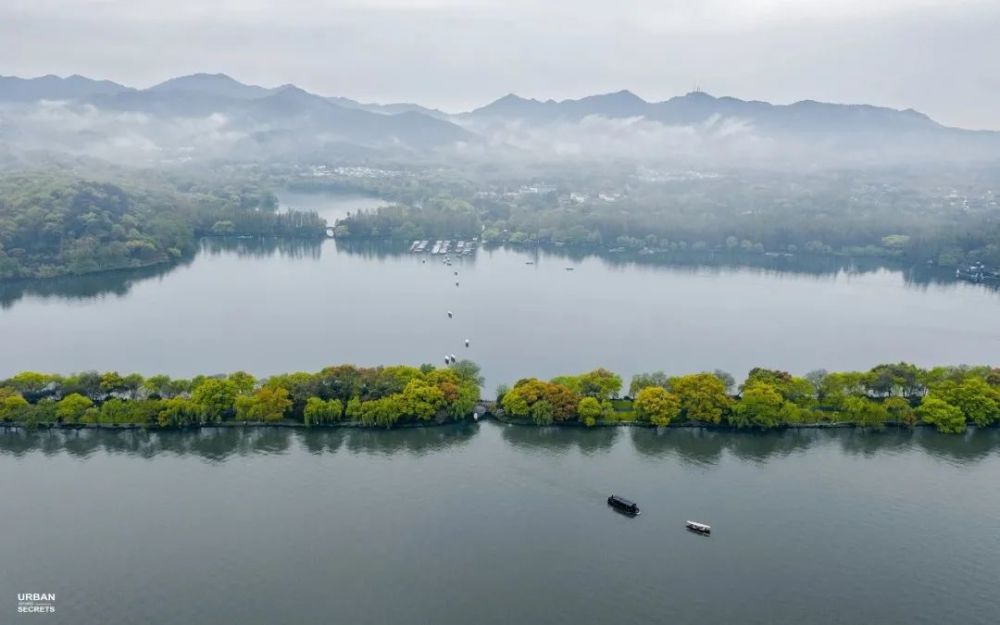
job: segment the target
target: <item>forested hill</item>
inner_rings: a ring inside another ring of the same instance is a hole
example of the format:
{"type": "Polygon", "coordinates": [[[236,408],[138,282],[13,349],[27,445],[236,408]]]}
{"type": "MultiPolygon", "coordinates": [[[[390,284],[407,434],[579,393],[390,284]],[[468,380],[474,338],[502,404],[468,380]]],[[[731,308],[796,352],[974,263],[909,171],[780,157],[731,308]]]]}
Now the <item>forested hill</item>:
{"type": "Polygon", "coordinates": [[[145,266],[173,261],[193,253],[197,236],[207,235],[276,235],[319,238],[325,235],[325,221],[313,213],[290,212],[279,213],[274,195],[253,185],[206,186],[148,183],[136,184],[93,180],[53,173],[33,173],[0,176],[0,280],[79,274],[145,266]]]}

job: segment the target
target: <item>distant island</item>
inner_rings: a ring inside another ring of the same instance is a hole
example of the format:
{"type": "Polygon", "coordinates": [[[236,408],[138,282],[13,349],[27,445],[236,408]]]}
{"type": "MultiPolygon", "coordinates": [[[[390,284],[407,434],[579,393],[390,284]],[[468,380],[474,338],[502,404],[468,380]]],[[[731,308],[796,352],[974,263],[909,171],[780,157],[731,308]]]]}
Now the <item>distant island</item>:
{"type": "Polygon", "coordinates": [[[169,376],[87,372],[67,376],[26,371],[0,382],[0,422],[21,427],[116,427],[173,428],[234,425],[348,426],[385,428],[442,424],[490,416],[511,423],[537,425],[576,425],[586,427],[628,425],[667,427],[676,425],[746,429],[846,426],[878,430],[889,426],[903,428],[925,425],[947,433],[962,433],[968,426],[987,427],[1000,423],[1000,368],[959,366],[924,369],[905,363],[879,365],[866,372],[812,372],[801,378],[780,370],[755,368],[737,389],[732,376],[720,371],[673,376],[658,372],[634,376],[624,398],[622,378],[605,368],[545,381],[530,377],[497,389],[496,401],[481,400],[479,367],[470,361],[459,361],[443,369],[431,365],[364,368],[348,365],[333,366],[316,373],[291,373],[259,379],[245,372],[174,380],[169,376]]]}

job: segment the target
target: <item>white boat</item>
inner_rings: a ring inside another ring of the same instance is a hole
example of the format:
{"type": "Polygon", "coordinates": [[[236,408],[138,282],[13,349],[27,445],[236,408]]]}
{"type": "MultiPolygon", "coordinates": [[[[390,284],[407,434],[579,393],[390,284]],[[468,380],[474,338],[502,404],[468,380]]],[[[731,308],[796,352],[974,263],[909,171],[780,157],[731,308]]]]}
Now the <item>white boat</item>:
{"type": "Polygon", "coordinates": [[[686,524],[687,529],[702,534],[711,534],[711,528],[709,525],[701,523],[688,520],[686,524]]]}

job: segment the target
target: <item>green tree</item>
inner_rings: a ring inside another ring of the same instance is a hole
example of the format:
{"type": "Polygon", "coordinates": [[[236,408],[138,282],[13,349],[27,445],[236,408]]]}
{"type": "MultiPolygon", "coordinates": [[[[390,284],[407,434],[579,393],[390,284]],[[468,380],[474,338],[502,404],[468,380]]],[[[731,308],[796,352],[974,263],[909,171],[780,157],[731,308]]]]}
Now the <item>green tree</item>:
{"type": "Polygon", "coordinates": [[[602,416],[603,410],[601,403],[595,397],[584,397],[579,402],[577,410],[579,420],[589,427],[595,425],[602,416]]]}
{"type": "Polygon", "coordinates": [[[360,422],[363,414],[361,401],[357,396],[349,398],[345,406],[345,416],[349,422],[360,422]]]}
{"type": "Polygon", "coordinates": [[[633,404],[639,419],[657,426],[667,426],[681,412],[681,401],[676,395],[658,386],[650,386],[642,389],[636,396],[633,404]]]}
{"type": "Polygon", "coordinates": [[[950,383],[942,384],[940,388],[936,388],[934,393],[942,399],[961,410],[967,420],[974,422],[978,427],[985,427],[994,423],[1000,418],[1000,392],[993,388],[984,380],[978,377],[968,377],[959,384],[950,383]]]}
{"type": "Polygon", "coordinates": [[[324,400],[318,397],[310,397],[307,401],[303,411],[304,422],[307,425],[332,423],[340,420],[343,412],[343,403],[338,399],[324,400]]]}
{"type": "Polygon", "coordinates": [[[696,374],[670,378],[668,388],[680,399],[683,416],[688,420],[717,424],[721,422],[722,418],[729,410],[731,402],[726,393],[726,385],[717,375],[709,373],[696,374]]]}
{"type": "Polygon", "coordinates": [[[741,389],[745,389],[758,384],[767,384],[781,395],[783,399],[790,401],[804,408],[810,406],[815,393],[813,386],[807,379],[794,376],[784,371],[759,368],[754,368],[749,372],[747,380],[741,389]]]}
{"type": "Polygon", "coordinates": [[[911,427],[916,424],[916,414],[909,402],[906,398],[895,396],[897,397],[890,397],[884,401],[884,405],[891,420],[900,425],[911,427]]]}
{"type": "Polygon", "coordinates": [[[579,388],[578,393],[587,396],[594,397],[601,400],[618,398],[622,385],[622,380],[620,376],[604,368],[599,368],[583,374],[579,378],[579,388]]]}
{"type": "Polygon", "coordinates": [[[256,384],[256,379],[251,375],[242,371],[238,371],[228,376],[228,380],[231,381],[239,394],[248,394],[252,393],[256,384]]]}
{"type": "Polygon", "coordinates": [[[642,389],[651,386],[658,386],[666,388],[668,381],[668,376],[661,371],[650,373],[642,373],[634,375],[630,383],[629,392],[630,396],[634,398],[642,389]]]}
{"type": "Polygon", "coordinates": [[[252,396],[240,395],[234,399],[237,419],[248,421],[273,422],[281,421],[293,403],[289,396],[288,389],[280,388],[263,387],[252,396]]]}
{"type": "Polygon", "coordinates": [[[574,418],[579,400],[579,396],[566,386],[562,384],[541,381],[535,378],[521,379],[504,395],[502,406],[507,413],[518,418],[547,418],[550,413],[553,421],[564,421],[574,418]],[[546,405],[533,412],[533,405],[540,401],[545,401],[546,405]]]}
{"type": "Polygon", "coordinates": [[[143,384],[143,389],[148,396],[155,396],[161,398],[167,398],[171,396],[171,379],[168,375],[158,374],[146,378],[143,384]]]}
{"type": "Polygon", "coordinates": [[[887,409],[884,405],[859,396],[850,396],[845,399],[842,413],[849,421],[862,427],[876,429],[883,429],[886,421],[889,416],[887,409]]]}
{"type": "Polygon", "coordinates": [[[70,393],[57,402],[56,415],[61,422],[69,424],[78,423],[88,409],[93,406],[93,401],[87,397],[78,393],[70,393]]]}
{"type": "Polygon", "coordinates": [[[5,383],[18,391],[23,395],[31,398],[35,398],[41,396],[49,385],[60,380],[59,376],[30,371],[19,373],[5,383]]]}
{"type": "Polygon", "coordinates": [[[966,417],[960,409],[931,394],[924,397],[916,412],[920,419],[924,422],[935,426],[939,431],[947,433],[960,433],[966,430],[966,417]]]}
{"type": "Polygon", "coordinates": [[[532,404],[530,410],[531,420],[537,425],[549,425],[553,423],[554,417],[554,409],[551,403],[547,399],[542,399],[532,404]]]}
{"type": "Polygon", "coordinates": [[[729,416],[730,422],[740,428],[749,427],[772,428],[782,424],[782,413],[785,402],[781,395],[773,385],[762,382],[757,382],[748,388],[744,388],[741,398],[736,404],[729,416]]]}
{"type": "Polygon", "coordinates": [[[431,420],[439,410],[445,406],[445,398],[442,390],[419,379],[412,379],[405,387],[399,399],[401,413],[421,421],[431,420]]]}
{"type": "Polygon", "coordinates": [[[8,420],[12,419],[29,404],[20,393],[9,387],[0,387],[0,420],[8,420]]]}
{"type": "Polygon", "coordinates": [[[122,393],[126,391],[125,380],[118,372],[113,371],[111,372],[106,372],[101,375],[100,389],[104,394],[122,393]]]}
{"type": "Polygon", "coordinates": [[[164,427],[182,427],[192,425],[198,422],[201,412],[200,407],[193,401],[189,399],[176,397],[167,399],[161,400],[159,409],[156,419],[159,426],[164,427]]]}
{"type": "Polygon", "coordinates": [[[234,412],[237,390],[235,385],[232,381],[225,379],[207,378],[194,388],[191,399],[198,407],[202,422],[219,422],[232,416],[234,412]]]}

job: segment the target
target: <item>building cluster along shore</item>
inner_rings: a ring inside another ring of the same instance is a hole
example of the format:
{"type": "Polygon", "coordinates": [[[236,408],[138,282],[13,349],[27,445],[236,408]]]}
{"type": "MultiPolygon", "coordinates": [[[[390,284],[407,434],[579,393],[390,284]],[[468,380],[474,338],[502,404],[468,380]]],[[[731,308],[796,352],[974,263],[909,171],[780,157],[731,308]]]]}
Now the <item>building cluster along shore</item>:
{"type": "Polygon", "coordinates": [[[673,376],[660,372],[635,375],[625,390],[620,376],[606,369],[545,380],[529,377],[498,388],[495,400],[481,398],[482,379],[477,364],[463,359],[444,367],[385,366],[368,368],[349,365],[332,366],[315,373],[298,372],[259,379],[245,372],[184,379],[93,371],[67,375],[23,372],[0,382],[0,424],[28,427],[115,427],[174,428],[228,425],[395,427],[431,425],[490,417],[517,424],[598,426],[631,425],[654,427],[685,425],[756,429],[847,426],[866,428],[932,426],[941,432],[961,433],[970,425],[987,427],[1000,423],[1000,368],[953,366],[925,369],[905,363],[879,365],[865,372],[812,372],[800,377],[781,370],[754,368],[740,386],[724,371],[673,376]]]}

